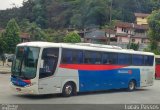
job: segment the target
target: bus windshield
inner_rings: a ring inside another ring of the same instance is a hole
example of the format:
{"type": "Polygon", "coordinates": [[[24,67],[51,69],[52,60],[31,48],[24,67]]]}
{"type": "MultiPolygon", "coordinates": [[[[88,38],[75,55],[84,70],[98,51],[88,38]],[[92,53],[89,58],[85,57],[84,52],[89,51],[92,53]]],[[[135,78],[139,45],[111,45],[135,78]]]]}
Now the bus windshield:
{"type": "Polygon", "coordinates": [[[17,47],[16,52],[16,56],[13,62],[12,69],[12,76],[16,76],[21,78],[24,79],[32,79],[36,77],[36,73],[38,60],[40,48],[36,47],[17,47]]]}

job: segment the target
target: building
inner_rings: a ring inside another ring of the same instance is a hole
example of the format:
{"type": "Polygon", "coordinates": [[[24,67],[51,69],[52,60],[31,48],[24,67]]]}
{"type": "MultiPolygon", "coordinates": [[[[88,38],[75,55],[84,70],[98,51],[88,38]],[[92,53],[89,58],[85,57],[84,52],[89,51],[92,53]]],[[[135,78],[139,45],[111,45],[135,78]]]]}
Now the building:
{"type": "Polygon", "coordinates": [[[136,18],[136,24],[141,25],[147,25],[148,24],[147,21],[147,17],[151,14],[138,13],[134,13],[134,14],[136,18]]]}
{"type": "Polygon", "coordinates": [[[96,43],[107,44],[109,37],[110,37],[110,41],[114,42],[118,41],[117,40],[115,36],[115,31],[110,29],[102,29],[104,30],[96,29],[92,29],[94,30],[87,31],[85,34],[84,41],[88,43],[96,43]],[[110,36],[109,35],[110,33],[110,36]]]}
{"type": "Polygon", "coordinates": [[[21,42],[29,42],[30,40],[30,34],[28,33],[20,33],[21,42]]]}
{"type": "Polygon", "coordinates": [[[0,33],[4,32],[5,30],[6,29],[0,28],[0,33]]]}
{"type": "Polygon", "coordinates": [[[131,42],[136,43],[144,44],[148,44],[149,43],[149,39],[147,35],[147,30],[148,32],[149,26],[147,25],[142,25],[134,24],[133,36],[132,34],[131,38],[131,42]]]}
{"type": "Polygon", "coordinates": [[[134,24],[133,23],[129,23],[125,22],[117,21],[115,25],[116,35],[117,39],[117,43],[129,43],[130,39],[130,38],[133,34],[134,30],[133,27],[134,29],[134,24]]]}
{"type": "Polygon", "coordinates": [[[84,38],[84,42],[89,43],[105,43],[106,41],[105,31],[97,29],[92,29],[94,30],[87,31],[85,34],[84,38]]]}
{"type": "Polygon", "coordinates": [[[147,32],[149,28],[148,25],[139,25],[134,23],[130,23],[122,22],[118,21],[115,25],[116,31],[117,43],[128,43],[130,42],[137,43],[141,44],[139,43],[145,43],[143,44],[149,43],[149,40],[147,36],[147,32]]]}

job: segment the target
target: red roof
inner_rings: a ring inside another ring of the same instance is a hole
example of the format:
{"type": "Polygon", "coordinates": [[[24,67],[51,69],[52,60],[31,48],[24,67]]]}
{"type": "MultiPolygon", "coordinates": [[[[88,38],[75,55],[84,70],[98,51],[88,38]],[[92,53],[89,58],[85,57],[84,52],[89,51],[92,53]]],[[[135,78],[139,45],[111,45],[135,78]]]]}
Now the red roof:
{"type": "Polygon", "coordinates": [[[146,17],[150,15],[151,14],[139,13],[135,13],[133,14],[137,17],[146,17]]]}
{"type": "Polygon", "coordinates": [[[132,28],[133,27],[133,23],[123,22],[119,21],[117,22],[116,22],[115,26],[118,27],[128,28],[132,28]]]}
{"type": "Polygon", "coordinates": [[[30,39],[30,34],[28,33],[20,33],[20,38],[29,39],[30,39]]]}
{"type": "Polygon", "coordinates": [[[108,33],[112,34],[116,34],[116,31],[111,29],[105,29],[105,32],[108,33]]]}
{"type": "Polygon", "coordinates": [[[149,27],[148,25],[140,25],[133,23],[121,22],[117,22],[115,25],[116,27],[127,28],[141,29],[147,30],[149,27]]]}

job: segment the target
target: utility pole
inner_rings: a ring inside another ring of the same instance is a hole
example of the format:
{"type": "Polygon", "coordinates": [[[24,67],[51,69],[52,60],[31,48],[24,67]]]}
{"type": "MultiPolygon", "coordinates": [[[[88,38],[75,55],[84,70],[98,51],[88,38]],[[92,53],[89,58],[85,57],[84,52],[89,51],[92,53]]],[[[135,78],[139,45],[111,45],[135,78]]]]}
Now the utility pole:
{"type": "Polygon", "coordinates": [[[109,32],[108,30],[109,34],[108,32],[109,35],[107,39],[107,44],[110,45],[110,43],[111,31],[110,33],[111,28],[112,16],[112,3],[113,1],[112,0],[110,1],[109,12],[109,32]]]}
{"type": "Polygon", "coordinates": [[[132,23],[132,25],[130,29],[129,40],[128,49],[130,49],[131,45],[131,37],[132,37],[134,33],[133,34],[134,28],[134,23],[132,23]]]}

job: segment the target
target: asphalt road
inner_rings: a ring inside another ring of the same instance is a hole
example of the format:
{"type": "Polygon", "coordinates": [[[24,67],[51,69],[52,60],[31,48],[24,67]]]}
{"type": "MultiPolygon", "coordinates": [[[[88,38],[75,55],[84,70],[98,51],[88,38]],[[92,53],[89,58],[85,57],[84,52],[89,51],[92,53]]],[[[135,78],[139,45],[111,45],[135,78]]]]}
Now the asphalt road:
{"type": "Polygon", "coordinates": [[[76,96],[65,98],[58,94],[54,95],[50,95],[34,96],[22,95],[15,93],[10,89],[9,84],[10,83],[9,80],[10,74],[0,74],[0,104],[160,104],[160,80],[155,80],[154,86],[148,87],[142,88],[144,89],[139,89],[133,92],[128,92],[124,90],[112,90],[100,92],[84,93],[80,93],[76,96]]]}

